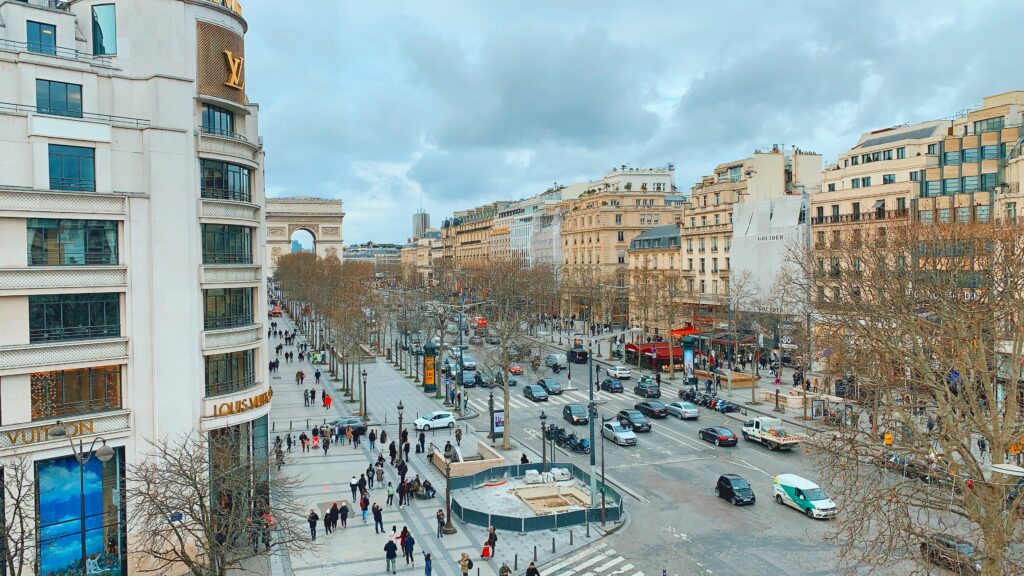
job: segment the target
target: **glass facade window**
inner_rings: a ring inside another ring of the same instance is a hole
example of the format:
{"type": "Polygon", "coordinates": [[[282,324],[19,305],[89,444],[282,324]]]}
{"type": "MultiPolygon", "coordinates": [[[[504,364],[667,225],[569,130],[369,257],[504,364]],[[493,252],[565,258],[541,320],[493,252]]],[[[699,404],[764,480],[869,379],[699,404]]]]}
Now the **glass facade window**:
{"type": "Polygon", "coordinates": [[[35,462],[37,526],[37,561],[40,575],[65,575],[100,574],[115,576],[127,574],[125,477],[125,462],[123,448],[114,448],[113,458],[105,463],[92,456],[82,469],[73,455],[35,462]],[[86,557],[82,558],[83,542],[86,557]]]}
{"type": "Polygon", "coordinates": [[[234,114],[229,110],[216,106],[207,104],[203,104],[202,113],[202,128],[204,132],[221,135],[230,136],[235,136],[234,123],[234,114]]]}
{"type": "Polygon", "coordinates": [[[82,89],[81,85],[38,79],[36,79],[36,101],[38,113],[72,117],[82,117],[82,89]]]}
{"type": "Polygon", "coordinates": [[[915,171],[913,171],[909,173],[909,180],[912,181],[918,181],[919,179],[919,172],[915,171]]]}
{"type": "Polygon", "coordinates": [[[1000,117],[993,118],[977,121],[974,123],[975,133],[980,133],[984,132],[1001,130],[1004,126],[1004,117],[1000,116],[1000,117]]]}
{"type": "Polygon", "coordinates": [[[118,293],[94,293],[92,294],[69,294],[35,295],[29,296],[29,332],[30,342],[70,341],[75,340],[119,337],[121,332],[120,327],[120,297],[118,293]]]}
{"type": "Polygon", "coordinates": [[[202,224],[203,264],[253,264],[252,228],[232,225],[215,224],[202,224]]]}
{"type": "Polygon", "coordinates": [[[121,366],[107,366],[72,370],[43,372],[31,374],[31,414],[32,420],[59,418],[119,409],[121,405],[121,366]]]}
{"type": "Polygon", "coordinates": [[[897,159],[905,159],[906,155],[906,151],[905,147],[900,147],[896,149],[896,155],[897,159]]]}
{"type": "Polygon", "coordinates": [[[960,192],[960,179],[958,178],[943,179],[943,188],[944,194],[954,194],[960,192]]]}
{"type": "Polygon", "coordinates": [[[245,350],[224,354],[205,356],[205,373],[206,393],[208,397],[231,393],[255,385],[255,350],[245,350]]]}
{"type": "Polygon", "coordinates": [[[942,191],[942,182],[937,180],[933,181],[929,181],[925,182],[923,197],[932,197],[941,195],[942,191]]]}
{"type": "Polygon", "coordinates": [[[962,176],[961,189],[962,192],[977,192],[979,189],[979,176],[967,176],[963,177],[962,176]]]}
{"type": "Polygon", "coordinates": [[[927,151],[928,154],[937,154],[938,152],[938,144],[936,143],[931,143],[933,144],[928,144],[927,151]]]}
{"type": "Polygon", "coordinates": [[[29,52],[39,53],[51,55],[56,55],[56,34],[54,25],[31,21],[27,21],[27,48],[29,52]]]}
{"type": "Polygon", "coordinates": [[[981,147],[981,159],[995,159],[999,157],[999,145],[985,145],[981,147]]]}
{"type": "Polygon", "coordinates": [[[251,202],[250,181],[250,170],[246,167],[219,161],[205,159],[201,161],[201,194],[203,198],[223,199],[247,202],[251,202]]]}
{"type": "Polygon", "coordinates": [[[28,245],[28,266],[113,265],[118,265],[117,221],[39,219],[27,219],[28,245]]]}
{"type": "Polygon", "coordinates": [[[1012,220],[1016,220],[1016,215],[1017,209],[1016,202],[1009,202],[1006,206],[1006,215],[1008,219],[1012,220]]]}
{"type": "Polygon", "coordinates": [[[883,176],[883,184],[890,184],[895,183],[896,179],[895,174],[886,174],[884,175],[883,176]]]}
{"type": "Polygon", "coordinates": [[[862,187],[870,187],[871,185],[871,177],[864,177],[861,179],[862,187]]]}
{"type": "Polygon", "coordinates": [[[215,506],[222,510],[230,510],[240,506],[251,506],[262,507],[261,502],[268,498],[266,487],[269,475],[268,416],[265,415],[251,422],[210,431],[209,438],[211,489],[214,496],[215,506]]]}
{"type": "Polygon", "coordinates": [[[50,189],[55,190],[82,191],[95,191],[95,164],[94,149],[81,147],[50,144],[48,148],[49,158],[49,181],[50,189]]]}
{"type": "Polygon", "coordinates": [[[959,151],[953,151],[951,152],[945,152],[943,155],[943,164],[948,165],[960,165],[961,155],[959,151]]]}
{"type": "Polygon", "coordinates": [[[852,188],[857,189],[861,187],[861,181],[859,178],[855,178],[851,180],[851,184],[852,188]]]}
{"type": "Polygon", "coordinates": [[[93,54],[99,56],[108,56],[117,54],[116,31],[116,7],[112,4],[102,4],[92,6],[93,54]]]}
{"type": "Polygon", "coordinates": [[[834,183],[829,183],[827,189],[829,190],[828,191],[832,192],[836,190],[836,184],[834,183]]]}
{"type": "Polygon", "coordinates": [[[970,221],[972,208],[968,206],[966,207],[958,207],[956,211],[957,218],[957,222],[965,223],[970,221]]]}
{"type": "Polygon", "coordinates": [[[919,210],[918,214],[918,218],[920,222],[928,224],[932,223],[934,215],[932,210],[919,210]]]}
{"type": "Polygon", "coordinates": [[[994,173],[987,174],[981,174],[981,190],[986,191],[994,191],[999,182],[998,174],[994,173]]]}
{"type": "Polygon", "coordinates": [[[962,161],[966,163],[967,162],[976,162],[980,160],[980,150],[977,148],[967,148],[962,151],[962,161]]]}
{"type": "Polygon", "coordinates": [[[938,209],[938,218],[939,222],[944,223],[949,223],[951,220],[951,213],[950,209],[938,209]]]}
{"type": "Polygon", "coordinates": [[[218,329],[248,325],[253,323],[252,289],[248,288],[227,288],[225,289],[208,289],[203,291],[204,305],[204,325],[206,329],[218,329]]]}

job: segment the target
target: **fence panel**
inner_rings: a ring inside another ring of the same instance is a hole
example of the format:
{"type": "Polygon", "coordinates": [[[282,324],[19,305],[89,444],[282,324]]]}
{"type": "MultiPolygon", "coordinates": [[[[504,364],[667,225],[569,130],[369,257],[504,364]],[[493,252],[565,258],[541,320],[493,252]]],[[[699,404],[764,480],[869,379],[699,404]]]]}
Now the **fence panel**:
{"type": "Polygon", "coordinates": [[[562,513],[556,515],[556,527],[564,527],[582,524],[586,522],[588,510],[578,510],[562,513]]]}

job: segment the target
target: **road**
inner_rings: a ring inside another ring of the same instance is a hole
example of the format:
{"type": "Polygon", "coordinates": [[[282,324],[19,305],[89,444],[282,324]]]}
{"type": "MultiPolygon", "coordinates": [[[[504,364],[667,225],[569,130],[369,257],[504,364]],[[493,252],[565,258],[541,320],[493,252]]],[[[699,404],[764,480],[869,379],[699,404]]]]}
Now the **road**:
{"type": "MultiPolygon", "coordinates": [[[[829,523],[808,519],[794,509],[776,504],[771,498],[772,477],[779,473],[795,473],[815,480],[811,461],[798,450],[777,453],[743,439],[736,447],[718,447],[698,439],[698,428],[721,424],[740,434],[739,420],[702,408],[699,420],[655,419],[650,433],[640,433],[637,447],[605,446],[605,465],[609,483],[627,488],[626,506],[632,523],[609,538],[609,545],[647,575],[674,574],[729,574],[750,573],[807,575],[835,573],[834,548],[823,541],[829,523]],[[755,506],[735,507],[713,495],[715,482],[722,473],[738,473],[751,483],[759,500],[755,506]]],[[[522,396],[523,385],[554,374],[548,369],[533,370],[524,362],[525,375],[517,377],[520,385],[512,389],[507,424],[516,442],[532,452],[531,460],[540,459],[540,413],[545,412],[548,424],[574,428],[561,418],[563,405],[571,403],[587,404],[588,368],[584,365],[573,365],[572,381],[578,388],[536,403],[522,396]]],[[[625,393],[597,392],[599,414],[607,417],[642,400],[631,391],[638,375],[634,369],[634,378],[624,381],[625,393]]],[[[471,422],[480,429],[487,426],[488,389],[469,389],[470,405],[486,417],[471,422]]],[[[569,460],[587,468],[590,456],[558,449],[557,460],[569,460]]],[[[682,382],[662,381],[663,402],[675,401],[682,382]]],[[[469,351],[479,360],[492,356],[485,347],[473,346],[469,351]]],[[[589,570],[581,573],[568,566],[555,574],[603,574],[589,570]]],[[[565,386],[569,385],[568,371],[555,376],[565,386]]],[[[577,426],[574,431],[581,436],[589,433],[587,426],[577,426]]],[[[598,434],[597,471],[601,468],[600,438],[598,434]]],[[[494,389],[496,406],[500,406],[500,389],[494,389]]],[[[606,363],[599,360],[603,380],[606,363]]]]}

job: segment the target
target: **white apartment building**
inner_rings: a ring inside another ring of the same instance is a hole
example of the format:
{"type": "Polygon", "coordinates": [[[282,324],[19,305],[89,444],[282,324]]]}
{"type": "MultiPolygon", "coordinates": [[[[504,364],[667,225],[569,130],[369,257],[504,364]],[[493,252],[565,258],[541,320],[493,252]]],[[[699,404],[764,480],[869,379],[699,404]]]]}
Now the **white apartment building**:
{"type": "Polygon", "coordinates": [[[36,491],[37,574],[101,573],[111,575],[135,573],[124,492],[126,469],[148,449],[146,441],[196,430],[209,435],[219,465],[234,467],[266,459],[270,397],[263,323],[265,308],[263,153],[258,131],[258,107],[246,98],[244,38],[247,25],[235,0],[0,0],[0,263],[0,464],[22,454],[33,460],[36,491]],[[83,440],[85,451],[105,445],[114,449],[108,462],[92,457],[81,468],[68,439],[83,440]]]}

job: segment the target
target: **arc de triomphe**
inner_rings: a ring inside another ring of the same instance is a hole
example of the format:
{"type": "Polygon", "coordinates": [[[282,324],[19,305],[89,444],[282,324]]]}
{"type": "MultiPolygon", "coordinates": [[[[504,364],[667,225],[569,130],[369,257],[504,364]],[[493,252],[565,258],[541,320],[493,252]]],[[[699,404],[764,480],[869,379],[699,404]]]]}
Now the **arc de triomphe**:
{"type": "Polygon", "coordinates": [[[342,201],[322,198],[296,196],[296,197],[266,198],[266,241],[267,273],[272,276],[276,268],[276,258],[291,252],[291,235],[297,230],[306,230],[313,236],[317,255],[322,257],[331,256],[342,258],[343,245],[342,226],[344,215],[342,201]]]}

